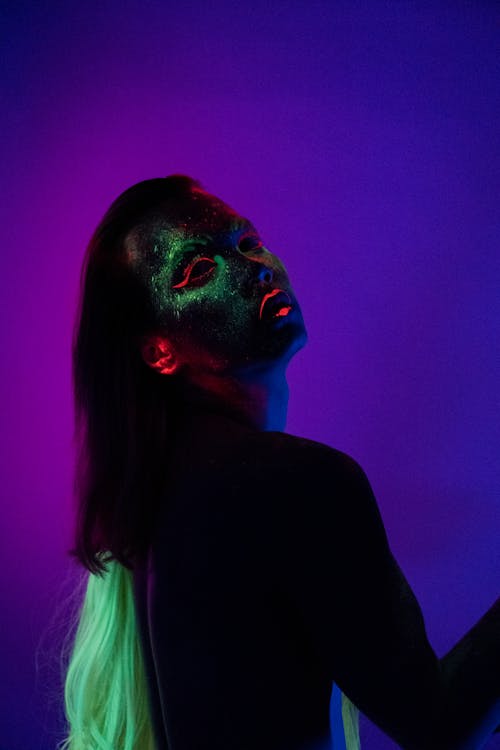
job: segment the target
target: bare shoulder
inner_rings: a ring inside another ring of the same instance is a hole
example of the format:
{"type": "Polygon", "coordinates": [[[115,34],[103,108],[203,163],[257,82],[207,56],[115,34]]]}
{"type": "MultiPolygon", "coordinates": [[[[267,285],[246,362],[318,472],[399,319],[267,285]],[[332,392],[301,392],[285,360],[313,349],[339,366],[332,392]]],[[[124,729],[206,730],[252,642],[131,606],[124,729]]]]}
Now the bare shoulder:
{"type": "Polygon", "coordinates": [[[321,442],[285,433],[268,432],[253,436],[253,448],[250,452],[253,457],[252,474],[257,476],[260,469],[267,488],[273,487],[273,493],[266,492],[266,513],[271,513],[274,508],[278,525],[295,525],[304,534],[309,527],[312,535],[319,539],[324,530],[335,530],[339,535],[356,533],[360,541],[362,537],[371,542],[387,546],[387,538],[383,521],[378,504],[366,472],[355,458],[345,452],[321,442]]]}
{"type": "Polygon", "coordinates": [[[356,482],[363,481],[368,482],[365,472],[357,460],[345,452],[329,445],[309,438],[281,432],[261,432],[252,434],[246,437],[250,444],[246,455],[252,456],[254,464],[258,462],[262,465],[271,465],[284,472],[292,480],[298,481],[301,476],[318,486],[325,479],[330,485],[333,480],[348,482],[352,481],[356,482]]]}

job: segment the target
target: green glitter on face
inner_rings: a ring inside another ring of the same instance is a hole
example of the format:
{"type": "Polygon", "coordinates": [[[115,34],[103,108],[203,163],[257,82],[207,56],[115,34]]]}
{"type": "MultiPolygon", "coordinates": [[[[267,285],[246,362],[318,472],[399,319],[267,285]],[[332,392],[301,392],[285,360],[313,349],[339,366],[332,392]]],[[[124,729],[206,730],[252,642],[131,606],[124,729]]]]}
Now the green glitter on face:
{"type": "Polygon", "coordinates": [[[145,246],[142,268],[160,325],[188,367],[222,370],[232,366],[239,367],[282,356],[294,337],[306,335],[301,314],[293,294],[285,268],[279,259],[265,248],[253,224],[215,197],[203,191],[192,191],[174,220],[170,216],[150,227],[150,234],[145,246]],[[263,296],[275,287],[282,289],[293,299],[294,316],[287,320],[283,317],[279,326],[260,320],[259,312],[263,296]]]}

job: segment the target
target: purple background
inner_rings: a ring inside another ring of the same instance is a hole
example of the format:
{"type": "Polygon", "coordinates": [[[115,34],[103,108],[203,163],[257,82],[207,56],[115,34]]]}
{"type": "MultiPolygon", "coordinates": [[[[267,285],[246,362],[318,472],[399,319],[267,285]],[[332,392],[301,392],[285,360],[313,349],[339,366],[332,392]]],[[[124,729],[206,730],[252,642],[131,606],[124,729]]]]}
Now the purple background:
{"type": "MultiPolygon", "coordinates": [[[[500,595],[499,512],[500,461],[499,364],[500,11],[494,2],[261,2],[96,1],[76,3],[12,2],[3,24],[2,207],[2,383],[5,425],[2,435],[1,619],[0,744],[1,750],[54,750],[59,713],[56,680],[58,600],[74,586],[75,573],[66,553],[71,541],[72,416],[69,349],[79,271],[86,243],[105,209],[122,190],[138,180],[180,172],[192,175],[255,223],[269,247],[284,259],[308,323],[310,342],[291,364],[288,431],[325,442],[353,456],[364,467],[377,497],[392,548],[422,607],[431,644],[442,656],[500,595]]],[[[389,750],[396,745],[362,716],[362,739],[367,750],[389,750]]],[[[487,747],[500,748],[500,734],[487,747]]]]}

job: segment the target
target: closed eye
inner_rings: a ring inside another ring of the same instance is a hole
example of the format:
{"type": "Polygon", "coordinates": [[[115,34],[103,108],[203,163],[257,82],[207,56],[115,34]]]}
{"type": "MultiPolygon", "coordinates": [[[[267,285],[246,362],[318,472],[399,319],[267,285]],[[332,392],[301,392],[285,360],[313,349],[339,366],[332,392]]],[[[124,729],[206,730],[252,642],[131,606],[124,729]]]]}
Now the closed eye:
{"type": "Polygon", "coordinates": [[[242,238],[239,243],[239,248],[241,252],[245,253],[250,252],[254,253],[259,252],[265,252],[264,246],[262,242],[259,238],[252,236],[247,235],[242,238]]]}
{"type": "Polygon", "coordinates": [[[181,281],[171,286],[173,289],[180,288],[187,286],[200,286],[207,282],[216,268],[216,264],[214,260],[205,256],[195,258],[191,261],[185,270],[181,281]]]}

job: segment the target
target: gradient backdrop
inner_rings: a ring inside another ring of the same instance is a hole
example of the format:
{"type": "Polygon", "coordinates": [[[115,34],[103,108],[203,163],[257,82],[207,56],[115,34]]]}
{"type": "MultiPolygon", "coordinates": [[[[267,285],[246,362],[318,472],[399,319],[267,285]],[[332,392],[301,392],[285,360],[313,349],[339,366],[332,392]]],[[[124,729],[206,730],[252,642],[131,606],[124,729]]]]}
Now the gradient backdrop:
{"type": "MultiPolygon", "coordinates": [[[[500,5],[493,2],[343,2],[308,0],[285,2],[118,0],[38,3],[12,0],[4,6],[2,28],[2,259],[1,284],[3,428],[2,433],[1,614],[0,750],[54,750],[61,716],[57,682],[57,652],[65,625],[56,604],[72,589],[77,575],[66,553],[71,543],[72,413],[70,386],[70,340],[81,260],[92,230],[112,200],[135,181],[179,172],[192,175],[255,223],[270,248],[284,258],[311,334],[309,344],[290,365],[289,432],[322,441],[352,455],[365,469],[378,500],[391,545],[421,605],[430,641],[442,656],[500,594],[500,469],[499,358],[500,280],[500,5]]],[[[362,716],[362,738],[365,750],[389,750],[396,745],[362,716]]],[[[487,747],[500,748],[500,734],[487,747]]]]}

